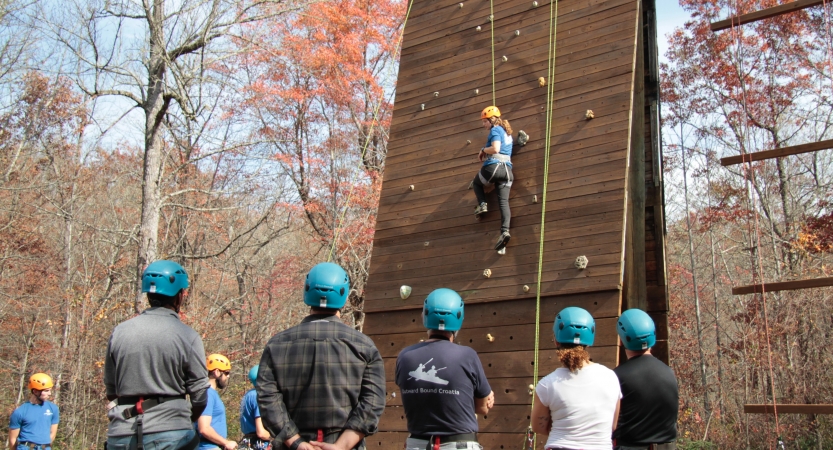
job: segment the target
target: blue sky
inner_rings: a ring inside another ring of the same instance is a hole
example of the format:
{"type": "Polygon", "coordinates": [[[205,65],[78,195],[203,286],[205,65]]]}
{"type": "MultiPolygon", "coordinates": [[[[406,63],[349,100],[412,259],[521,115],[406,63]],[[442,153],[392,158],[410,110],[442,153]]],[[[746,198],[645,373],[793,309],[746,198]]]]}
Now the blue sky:
{"type": "Polygon", "coordinates": [[[667,49],[667,41],[666,36],[675,28],[683,26],[684,22],[690,18],[689,14],[680,7],[677,0],[657,0],[658,41],[660,61],[666,60],[664,56],[667,49]]]}

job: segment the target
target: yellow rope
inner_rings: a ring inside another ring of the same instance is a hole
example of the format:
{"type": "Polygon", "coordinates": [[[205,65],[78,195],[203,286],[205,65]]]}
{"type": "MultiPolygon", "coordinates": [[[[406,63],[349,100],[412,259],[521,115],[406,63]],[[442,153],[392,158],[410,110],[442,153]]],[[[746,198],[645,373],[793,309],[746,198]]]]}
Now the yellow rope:
{"type": "Polygon", "coordinates": [[[491,51],[492,73],[492,105],[497,106],[496,100],[495,85],[495,68],[494,45],[494,23],[495,19],[493,9],[493,0],[490,0],[490,16],[489,16],[491,32],[491,51]]]}
{"type": "MultiPolygon", "coordinates": [[[[380,96],[379,101],[376,106],[370,128],[368,130],[365,141],[359,161],[351,183],[351,187],[349,192],[343,209],[336,226],[330,250],[328,256],[328,262],[332,261],[335,247],[338,239],[339,231],[343,224],[355,187],[356,178],[357,178],[372,135],[374,126],[378,123],[378,117],[382,102],[384,97],[380,96]]],[[[393,59],[395,62],[399,54],[401,54],[402,44],[404,37],[404,33],[414,0],[410,0],[409,4],[398,41],[396,46],[393,59]]]]}
{"type": "MultiPolygon", "coordinates": [[[[547,101],[548,105],[546,119],[545,152],[541,218],[539,244],[539,256],[537,278],[534,362],[532,406],[534,408],[535,392],[534,388],[538,381],[540,337],[540,319],[541,309],[540,305],[541,295],[541,283],[543,263],[545,232],[545,223],[551,142],[552,126],[554,107],[554,87],[556,60],[556,56],[558,4],[556,0],[551,0],[550,7],[550,28],[547,81],[547,101]]],[[[530,415],[532,421],[536,418],[530,415]]],[[[533,440],[533,447],[536,441],[533,440]]]]}

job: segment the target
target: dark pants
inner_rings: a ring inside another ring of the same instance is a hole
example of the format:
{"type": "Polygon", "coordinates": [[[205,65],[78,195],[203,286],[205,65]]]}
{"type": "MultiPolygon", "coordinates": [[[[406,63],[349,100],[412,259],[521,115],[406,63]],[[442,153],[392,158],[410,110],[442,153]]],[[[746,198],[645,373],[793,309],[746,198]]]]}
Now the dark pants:
{"type": "Polygon", "coordinates": [[[676,450],[676,442],[670,442],[672,443],[657,444],[653,444],[650,446],[627,446],[617,445],[615,450],[676,450]]]}
{"type": "Polygon", "coordinates": [[[507,164],[499,163],[481,167],[480,171],[473,181],[473,186],[478,204],[486,202],[486,197],[484,191],[484,186],[488,184],[494,184],[497,191],[501,216],[501,232],[508,231],[510,224],[511,214],[509,206],[509,198],[510,190],[514,177],[511,169],[507,164]]]}

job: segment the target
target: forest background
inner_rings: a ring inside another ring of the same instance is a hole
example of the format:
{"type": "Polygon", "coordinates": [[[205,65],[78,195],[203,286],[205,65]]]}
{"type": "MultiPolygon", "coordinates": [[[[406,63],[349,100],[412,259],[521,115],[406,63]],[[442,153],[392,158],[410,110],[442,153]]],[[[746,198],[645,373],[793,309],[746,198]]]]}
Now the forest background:
{"type": "MultiPolygon", "coordinates": [[[[318,261],[333,260],[347,269],[353,284],[346,312],[348,322],[361,328],[364,284],[367,276],[396,80],[399,42],[407,8],[405,0],[174,0],[0,0],[0,397],[1,435],[14,408],[27,398],[26,381],[31,372],[46,371],[56,379],[55,399],[62,411],[56,448],[98,448],[106,433],[102,371],[105,343],[114,326],[147,306],[137,291],[137,277],[147,262],[166,257],[183,263],[193,283],[182,319],[201,333],[207,350],[227,354],[233,362],[233,382],[225,393],[231,434],[237,433],[237,401],[248,386],[244,376],[271,335],[298,322],[306,313],[299,296],[305,272],[318,261]]],[[[830,4],[719,33],[707,30],[711,21],[777,4],[776,0],[678,0],[692,19],[669,35],[662,73],[663,127],[672,364],[681,385],[680,448],[774,448],[777,431],[788,448],[833,448],[833,419],[826,416],[745,416],[744,403],[833,403],[832,354],[827,347],[833,328],[833,306],[830,289],[732,297],[730,287],[754,282],[830,276],[833,226],[831,155],[827,151],[724,169],[719,157],[833,138],[833,43],[830,4]]]]}

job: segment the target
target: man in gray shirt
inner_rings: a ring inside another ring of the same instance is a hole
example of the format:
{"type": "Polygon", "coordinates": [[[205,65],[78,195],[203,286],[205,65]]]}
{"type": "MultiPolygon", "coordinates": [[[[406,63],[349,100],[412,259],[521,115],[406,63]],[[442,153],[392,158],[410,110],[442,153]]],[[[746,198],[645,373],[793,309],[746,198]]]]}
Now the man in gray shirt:
{"type": "Polygon", "coordinates": [[[195,447],[198,442],[193,425],[205,408],[207,399],[206,393],[208,386],[204,347],[200,337],[192,328],[180,321],[178,314],[187,294],[188,277],[183,267],[174,262],[161,260],[149,265],[142,275],[142,291],[146,293],[151,306],[139,315],[118,325],[114,330],[109,341],[105,361],[104,379],[107,398],[111,401],[108,407],[109,426],[107,443],[110,448],[129,450],[142,449],[146,446],[159,450],[170,450],[195,447]]]}

